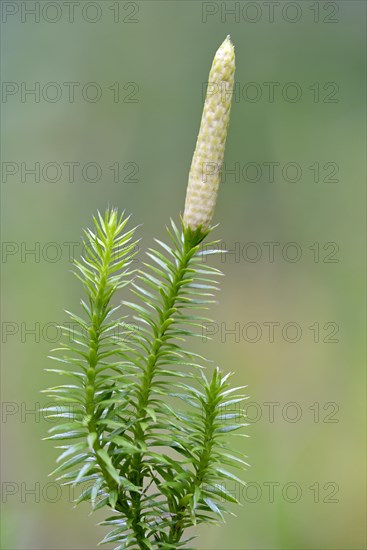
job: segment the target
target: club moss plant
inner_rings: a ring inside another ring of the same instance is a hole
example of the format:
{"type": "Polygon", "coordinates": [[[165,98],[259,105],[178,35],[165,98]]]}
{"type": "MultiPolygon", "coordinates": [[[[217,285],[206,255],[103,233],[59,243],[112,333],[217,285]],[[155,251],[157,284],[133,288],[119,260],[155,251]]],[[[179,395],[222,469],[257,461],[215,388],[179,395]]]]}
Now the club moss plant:
{"type": "Polygon", "coordinates": [[[46,390],[55,405],[47,408],[47,415],[60,421],[51,428],[49,438],[61,443],[58,466],[54,472],[62,483],[81,487],[78,502],[89,501],[94,509],[109,508],[109,517],[103,522],[112,529],[102,542],[116,544],[116,548],[164,549],[189,548],[188,543],[194,538],[190,527],[203,523],[220,521],[229,503],[238,503],[228,489],[228,483],[244,483],[231,470],[236,467],[243,471],[245,464],[240,453],[233,450],[232,433],[245,426],[237,407],[244,398],[241,388],[230,387],[230,374],[224,374],[216,367],[209,376],[205,358],[187,350],[186,339],[199,335],[204,322],[209,322],[197,311],[208,309],[217,286],[216,279],[221,273],[203,261],[203,256],[214,251],[201,243],[209,236],[219,183],[231,106],[231,94],[222,92],[232,88],[234,79],[234,48],[228,36],[216,53],[211,70],[201,124],[190,172],[184,213],[179,228],[172,220],[168,232],[168,243],[158,241],[159,249],[147,251],[148,260],[140,270],[131,270],[136,248],[135,229],[126,229],[129,218],[112,208],[94,218],[94,228],[85,230],[84,251],[81,261],[75,261],[75,273],[82,283],[85,295],[80,316],[68,312],[74,329],[64,327],[64,343],[55,352],[54,359],[63,365],[59,369],[48,369],[71,382],[46,390]],[[130,286],[134,299],[121,302],[129,314],[118,317],[119,307],[112,306],[122,288],[130,286]],[[215,169],[204,177],[208,163],[215,169]]]}

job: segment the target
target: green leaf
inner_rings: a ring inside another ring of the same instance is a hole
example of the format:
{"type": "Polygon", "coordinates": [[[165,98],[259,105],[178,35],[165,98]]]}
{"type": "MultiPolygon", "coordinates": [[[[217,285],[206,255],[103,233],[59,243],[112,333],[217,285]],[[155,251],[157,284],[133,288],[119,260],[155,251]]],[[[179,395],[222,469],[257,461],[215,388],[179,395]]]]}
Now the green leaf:
{"type": "Polygon", "coordinates": [[[217,514],[224,520],[223,516],[220,510],[213,500],[207,497],[203,499],[204,501],[209,507],[213,512],[217,514]]]}
{"type": "Polygon", "coordinates": [[[103,449],[99,449],[98,451],[97,449],[97,454],[101,460],[102,460],[107,471],[117,484],[119,487],[121,483],[121,481],[117,471],[116,470],[112,464],[111,458],[110,457],[107,452],[103,449]]]}

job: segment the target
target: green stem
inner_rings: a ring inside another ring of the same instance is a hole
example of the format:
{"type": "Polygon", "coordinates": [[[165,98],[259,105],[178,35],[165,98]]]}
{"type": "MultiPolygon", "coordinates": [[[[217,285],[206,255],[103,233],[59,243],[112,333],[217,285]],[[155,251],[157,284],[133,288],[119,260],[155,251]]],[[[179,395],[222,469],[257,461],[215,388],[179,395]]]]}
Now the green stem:
{"type": "MultiPolygon", "coordinates": [[[[215,406],[213,402],[206,405],[205,412],[204,428],[203,451],[200,457],[199,463],[196,469],[195,476],[186,494],[194,494],[196,486],[200,489],[209,465],[212,448],[214,444],[213,436],[214,430],[215,406]]],[[[179,542],[184,532],[186,514],[188,506],[186,504],[179,507],[173,521],[174,522],[170,529],[168,543],[173,545],[179,542]]]]}
{"type": "MultiPolygon", "coordinates": [[[[178,261],[175,272],[173,276],[170,288],[163,300],[163,306],[160,315],[159,324],[157,327],[157,333],[152,342],[148,356],[142,384],[142,388],[138,397],[137,410],[137,418],[139,419],[134,430],[134,440],[135,446],[144,441],[146,429],[141,426],[141,422],[146,421],[146,416],[145,409],[149,402],[152,389],[152,383],[154,378],[158,356],[163,343],[163,338],[168,327],[167,322],[175,312],[175,304],[178,297],[182,283],[190,262],[196,250],[198,243],[197,239],[189,238],[185,236],[182,253],[178,261]]],[[[141,493],[134,493],[131,495],[133,506],[133,527],[136,534],[138,544],[141,549],[145,550],[148,546],[145,542],[145,532],[141,525],[141,493]]],[[[143,487],[144,477],[142,465],[143,466],[144,453],[138,453],[134,455],[132,463],[132,472],[133,476],[131,480],[136,486],[143,487]]]]}
{"type": "Polygon", "coordinates": [[[107,280],[111,258],[111,252],[113,248],[114,239],[113,234],[109,236],[102,258],[103,262],[101,272],[97,284],[97,292],[94,300],[90,299],[92,319],[91,327],[89,329],[89,348],[86,395],[86,411],[88,419],[88,432],[94,438],[93,447],[95,458],[102,472],[110,492],[117,491],[119,495],[116,505],[116,509],[121,512],[126,512],[128,506],[126,500],[119,492],[119,488],[117,483],[110,474],[106,468],[98,453],[102,448],[99,437],[97,421],[95,414],[96,371],[98,363],[98,354],[100,346],[101,331],[107,308],[109,304],[109,299],[105,300],[105,296],[107,285],[107,280]]]}

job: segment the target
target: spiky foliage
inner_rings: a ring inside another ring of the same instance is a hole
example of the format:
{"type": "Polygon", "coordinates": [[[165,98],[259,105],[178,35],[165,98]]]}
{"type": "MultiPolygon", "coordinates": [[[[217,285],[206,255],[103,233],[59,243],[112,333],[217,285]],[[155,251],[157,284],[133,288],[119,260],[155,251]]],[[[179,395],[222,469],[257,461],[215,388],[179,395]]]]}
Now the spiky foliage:
{"type": "Polygon", "coordinates": [[[159,250],[148,250],[149,263],[135,273],[130,285],[136,299],[123,304],[132,311],[133,319],[117,317],[117,308],[112,303],[116,291],[127,284],[131,277],[130,268],[136,249],[133,230],[124,233],[127,219],[118,216],[116,210],[108,210],[104,217],[97,215],[94,231],[86,230],[85,255],[76,265],[76,274],[83,284],[88,301],[81,301],[85,316],[69,314],[77,330],[65,330],[65,343],[54,358],[64,364],[64,369],[51,369],[63,377],[70,377],[74,383],[51,388],[48,393],[56,405],[48,408],[48,415],[64,420],[51,429],[50,439],[65,441],[56,472],[63,483],[81,486],[82,491],[78,501],[89,500],[94,509],[109,505],[114,514],[104,522],[114,528],[103,542],[116,543],[118,548],[164,549],[186,547],[190,538],[183,539],[186,529],[198,523],[218,521],[225,511],[225,502],[237,502],[225,487],[227,480],[243,482],[223,466],[243,468],[245,464],[240,455],[227,449],[227,434],[244,426],[238,412],[238,405],[244,398],[239,388],[229,388],[229,376],[215,369],[210,378],[204,373],[203,358],[187,350],[184,344],[187,338],[199,334],[203,322],[209,320],[195,311],[210,306],[220,272],[202,261],[202,256],[213,251],[201,248],[201,243],[210,231],[178,229],[173,222],[168,230],[169,244],[158,241],[159,250]]]}

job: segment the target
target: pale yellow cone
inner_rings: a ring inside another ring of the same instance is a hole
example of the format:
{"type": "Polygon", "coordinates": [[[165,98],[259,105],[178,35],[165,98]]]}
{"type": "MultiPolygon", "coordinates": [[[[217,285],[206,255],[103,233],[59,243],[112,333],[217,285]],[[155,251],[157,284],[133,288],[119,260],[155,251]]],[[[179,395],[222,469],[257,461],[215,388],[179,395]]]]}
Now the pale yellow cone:
{"type": "Polygon", "coordinates": [[[207,92],[199,132],[190,170],[183,219],[184,227],[194,230],[201,226],[204,230],[210,227],[214,212],[220,180],[220,174],[223,161],[229,120],[234,81],[235,61],[234,48],[229,36],[225,40],[216,52],[209,75],[207,92]]]}

